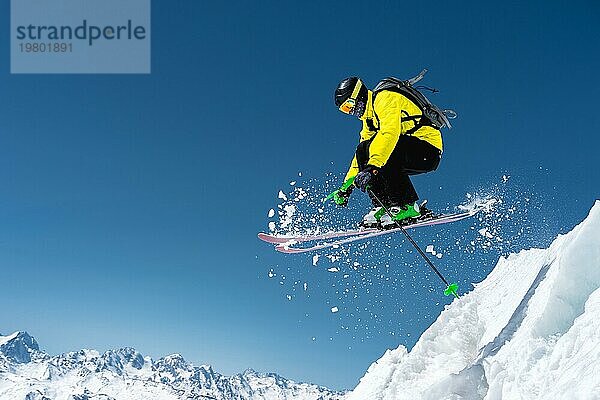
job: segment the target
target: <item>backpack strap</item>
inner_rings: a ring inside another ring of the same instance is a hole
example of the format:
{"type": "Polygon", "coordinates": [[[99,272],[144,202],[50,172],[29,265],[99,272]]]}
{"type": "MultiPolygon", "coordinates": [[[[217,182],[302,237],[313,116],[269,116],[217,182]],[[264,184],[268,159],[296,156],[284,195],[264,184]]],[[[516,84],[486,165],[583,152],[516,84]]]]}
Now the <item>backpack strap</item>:
{"type": "Polygon", "coordinates": [[[375,111],[375,107],[374,104],[375,100],[376,92],[372,92],[368,94],[371,99],[371,107],[373,114],[373,118],[367,118],[365,121],[370,131],[378,133],[380,125],[380,121],[375,111]],[[377,122],[377,126],[375,126],[374,122],[374,118],[377,122]]]}
{"type": "MultiPolygon", "coordinates": [[[[424,126],[431,126],[435,128],[435,126],[427,116],[423,114],[418,114],[412,115],[408,114],[405,110],[401,110],[402,118],[402,122],[409,121],[414,121],[414,126],[410,129],[402,133],[405,135],[412,135],[419,129],[424,126]]],[[[401,94],[414,103],[420,110],[421,108],[417,102],[411,96],[407,96],[406,92],[395,90],[393,86],[388,88],[381,88],[376,92],[373,93],[373,103],[377,94],[385,90],[390,91],[401,94]]],[[[374,103],[373,105],[373,111],[374,109],[374,103]]]]}
{"type": "Polygon", "coordinates": [[[378,132],[379,128],[374,125],[373,118],[369,118],[365,120],[367,121],[366,122],[367,126],[368,127],[370,131],[378,132]]]}

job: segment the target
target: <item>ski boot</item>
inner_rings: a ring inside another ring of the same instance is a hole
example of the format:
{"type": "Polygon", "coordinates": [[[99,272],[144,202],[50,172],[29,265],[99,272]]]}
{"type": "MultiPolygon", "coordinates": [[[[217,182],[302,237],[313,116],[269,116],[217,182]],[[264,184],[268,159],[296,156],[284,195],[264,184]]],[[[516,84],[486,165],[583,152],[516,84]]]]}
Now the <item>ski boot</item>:
{"type": "Polygon", "coordinates": [[[382,212],[385,213],[385,211],[380,207],[374,207],[365,215],[359,225],[364,228],[374,228],[378,227],[382,212]]]}
{"type": "Polygon", "coordinates": [[[436,216],[433,211],[427,208],[426,205],[428,201],[424,200],[420,205],[418,205],[419,209],[419,213],[422,214],[417,218],[418,220],[419,221],[426,221],[432,219],[436,216]]]}
{"type": "Polygon", "coordinates": [[[381,216],[379,221],[381,229],[390,229],[398,226],[398,222],[400,225],[404,225],[421,216],[419,205],[416,203],[412,204],[408,204],[401,207],[395,206],[388,209],[392,217],[386,213],[381,216]]]}

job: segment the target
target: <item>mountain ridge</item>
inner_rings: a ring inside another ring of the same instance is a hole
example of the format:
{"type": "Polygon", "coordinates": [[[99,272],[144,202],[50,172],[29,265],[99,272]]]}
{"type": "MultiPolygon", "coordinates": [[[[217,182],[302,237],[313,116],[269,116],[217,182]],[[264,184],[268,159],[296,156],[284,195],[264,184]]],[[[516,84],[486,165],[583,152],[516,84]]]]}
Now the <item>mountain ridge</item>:
{"type": "Polygon", "coordinates": [[[25,331],[19,331],[7,336],[0,336],[0,400],[139,400],[152,398],[159,400],[184,399],[289,400],[301,399],[312,400],[341,400],[345,393],[333,391],[321,386],[289,380],[275,373],[261,373],[248,369],[241,373],[230,376],[225,376],[217,372],[209,365],[196,366],[186,361],[182,355],[176,353],[154,360],[129,347],[108,350],[103,353],[87,349],[51,356],[40,350],[37,341],[25,331]]]}

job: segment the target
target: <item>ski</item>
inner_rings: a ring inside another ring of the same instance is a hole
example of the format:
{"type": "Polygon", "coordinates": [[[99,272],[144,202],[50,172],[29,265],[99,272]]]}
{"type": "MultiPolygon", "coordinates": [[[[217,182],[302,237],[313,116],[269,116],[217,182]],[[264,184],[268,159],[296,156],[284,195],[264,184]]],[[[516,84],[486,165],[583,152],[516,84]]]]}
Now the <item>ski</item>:
{"type": "MultiPolygon", "coordinates": [[[[394,228],[386,230],[381,230],[375,229],[368,231],[365,230],[353,235],[347,237],[341,236],[341,239],[330,242],[322,243],[307,247],[299,248],[293,246],[303,241],[297,242],[293,240],[289,240],[283,243],[276,244],[275,249],[280,252],[288,254],[298,254],[335,247],[357,241],[398,232],[404,229],[410,229],[427,226],[430,226],[455,222],[475,215],[480,209],[460,213],[443,215],[439,217],[402,226],[402,228],[394,228]]],[[[309,239],[313,241],[318,239],[309,239]]]]}
{"type": "MultiPolygon", "coordinates": [[[[293,242],[296,244],[303,242],[323,240],[341,238],[349,236],[364,235],[376,232],[380,232],[380,229],[376,228],[361,228],[357,229],[340,231],[335,231],[319,234],[282,235],[276,235],[262,232],[258,233],[258,238],[263,241],[273,244],[283,244],[293,242]]],[[[448,219],[452,217],[460,217],[467,212],[459,212],[461,213],[445,214],[439,215],[429,219],[418,222],[427,222],[438,219],[448,219]]]]}
{"type": "Polygon", "coordinates": [[[357,229],[344,231],[336,231],[320,234],[311,234],[292,236],[281,236],[265,233],[258,233],[258,238],[268,243],[275,244],[281,244],[291,242],[297,243],[310,241],[331,239],[357,235],[362,235],[379,231],[377,228],[365,228],[361,229],[357,229]]]}

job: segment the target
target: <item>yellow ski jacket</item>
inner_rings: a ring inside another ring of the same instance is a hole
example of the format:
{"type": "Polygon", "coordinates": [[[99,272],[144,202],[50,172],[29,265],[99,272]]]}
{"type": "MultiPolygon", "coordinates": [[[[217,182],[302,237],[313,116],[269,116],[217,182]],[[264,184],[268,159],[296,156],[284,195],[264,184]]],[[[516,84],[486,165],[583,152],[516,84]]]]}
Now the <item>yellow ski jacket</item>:
{"type": "MultiPolygon", "coordinates": [[[[410,116],[423,114],[418,106],[402,94],[386,90],[379,92],[373,102],[373,93],[369,90],[366,110],[361,118],[362,122],[362,129],[360,133],[360,142],[373,139],[369,147],[369,159],[368,164],[379,168],[386,164],[398,141],[400,135],[404,134],[415,126],[415,120],[402,120],[410,116]],[[371,120],[372,130],[369,126],[368,120],[371,120]]],[[[425,141],[442,151],[443,147],[441,131],[431,126],[422,126],[411,135],[425,141]]],[[[357,175],[360,170],[355,155],[344,180],[345,181],[357,175]]]]}

